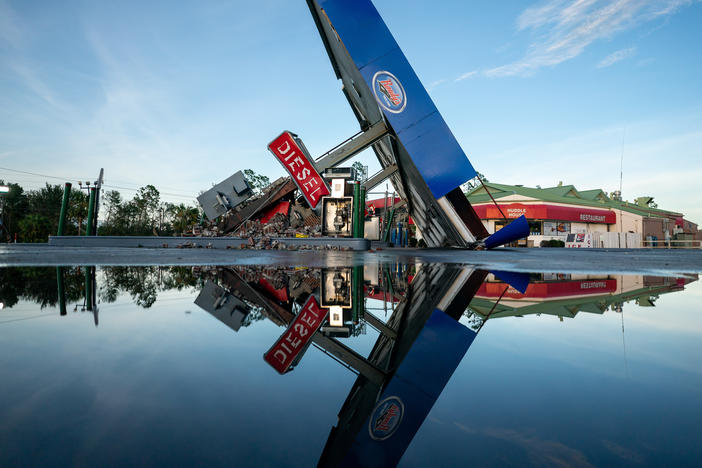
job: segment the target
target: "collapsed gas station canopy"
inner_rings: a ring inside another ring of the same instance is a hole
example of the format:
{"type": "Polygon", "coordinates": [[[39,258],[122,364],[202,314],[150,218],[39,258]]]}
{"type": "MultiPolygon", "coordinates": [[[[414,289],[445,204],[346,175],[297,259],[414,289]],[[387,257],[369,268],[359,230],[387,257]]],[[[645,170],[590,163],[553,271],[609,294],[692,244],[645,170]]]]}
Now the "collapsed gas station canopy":
{"type": "Polygon", "coordinates": [[[398,167],[390,178],[402,198],[407,201],[409,211],[430,246],[452,245],[466,246],[477,239],[487,237],[487,233],[460,190],[460,185],[476,176],[476,172],[374,6],[369,0],[306,0],[315,21],[338,79],[343,82],[343,91],[360,124],[362,130],[366,131],[382,124],[388,129],[383,137],[374,142],[372,146],[383,168],[398,167]]]}

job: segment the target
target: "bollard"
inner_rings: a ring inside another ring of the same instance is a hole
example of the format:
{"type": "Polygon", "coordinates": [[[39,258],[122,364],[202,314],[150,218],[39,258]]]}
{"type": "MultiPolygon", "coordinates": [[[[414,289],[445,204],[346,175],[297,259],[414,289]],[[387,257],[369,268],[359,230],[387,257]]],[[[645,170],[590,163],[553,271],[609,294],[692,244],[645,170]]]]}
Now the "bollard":
{"type": "Polygon", "coordinates": [[[57,235],[60,236],[64,235],[65,222],[67,214],[69,198],[71,190],[72,184],[68,182],[65,184],[64,191],[61,208],[59,222],[57,235]]]}
{"type": "Polygon", "coordinates": [[[361,265],[352,267],[352,321],[357,324],[364,316],[364,285],[363,266],[361,265]]]}
{"type": "Polygon", "coordinates": [[[353,185],[352,225],[352,237],[357,238],[359,237],[359,218],[358,214],[361,209],[361,188],[360,184],[357,180],[353,185]]]}
{"type": "Polygon", "coordinates": [[[57,279],[57,290],[59,301],[60,316],[64,316],[67,315],[66,302],[66,297],[64,283],[64,276],[63,267],[56,267],[57,279]]]}
{"type": "Polygon", "coordinates": [[[358,238],[365,238],[365,220],[366,198],[366,194],[367,190],[365,186],[361,186],[360,192],[359,213],[359,233],[358,238]]]}

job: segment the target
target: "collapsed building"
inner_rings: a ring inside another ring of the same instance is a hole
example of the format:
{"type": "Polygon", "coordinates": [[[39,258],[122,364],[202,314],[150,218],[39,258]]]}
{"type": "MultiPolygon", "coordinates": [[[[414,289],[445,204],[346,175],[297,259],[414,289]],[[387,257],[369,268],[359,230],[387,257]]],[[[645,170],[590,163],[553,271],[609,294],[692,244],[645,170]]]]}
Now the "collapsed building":
{"type": "Polygon", "coordinates": [[[362,197],[366,188],[358,182],[354,182],[356,176],[353,168],[335,168],[324,173],[325,184],[333,187],[327,196],[322,197],[316,209],[311,208],[309,201],[302,196],[291,177],[279,178],[256,195],[240,171],[199,196],[198,200],[207,218],[211,220],[201,234],[207,236],[231,236],[243,238],[258,238],[262,236],[289,237],[320,237],[325,236],[337,238],[352,237],[362,237],[364,232],[353,230],[365,223],[367,213],[362,204],[362,197]]]}

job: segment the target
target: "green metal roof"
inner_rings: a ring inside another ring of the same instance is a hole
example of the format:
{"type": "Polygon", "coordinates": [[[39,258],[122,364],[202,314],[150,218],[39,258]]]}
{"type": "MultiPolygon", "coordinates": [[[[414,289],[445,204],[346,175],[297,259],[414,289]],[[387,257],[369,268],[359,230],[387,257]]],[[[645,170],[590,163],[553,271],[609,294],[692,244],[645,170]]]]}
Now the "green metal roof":
{"type": "Polygon", "coordinates": [[[550,301],[537,302],[522,306],[514,307],[504,303],[499,303],[495,306],[496,299],[491,299],[476,297],[469,303],[469,308],[484,318],[489,315],[490,319],[505,317],[520,316],[535,314],[542,314],[574,318],[578,312],[601,314],[618,304],[632,301],[636,301],[638,305],[646,306],[653,303],[652,297],[681,289],[675,284],[668,284],[660,286],[647,286],[623,293],[617,294],[605,294],[564,299],[558,299],[550,301]]]}
{"type": "MultiPolygon", "coordinates": [[[[535,188],[518,185],[510,185],[485,182],[492,197],[497,200],[512,195],[517,195],[549,202],[569,204],[600,208],[617,209],[647,217],[671,217],[682,216],[682,213],[640,206],[633,203],[616,201],[609,198],[602,189],[595,189],[584,191],[579,191],[572,185],[565,185],[547,188],[535,188]]],[[[473,204],[492,202],[484,187],[480,185],[469,191],[466,195],[469,201],[473,204]]]]}

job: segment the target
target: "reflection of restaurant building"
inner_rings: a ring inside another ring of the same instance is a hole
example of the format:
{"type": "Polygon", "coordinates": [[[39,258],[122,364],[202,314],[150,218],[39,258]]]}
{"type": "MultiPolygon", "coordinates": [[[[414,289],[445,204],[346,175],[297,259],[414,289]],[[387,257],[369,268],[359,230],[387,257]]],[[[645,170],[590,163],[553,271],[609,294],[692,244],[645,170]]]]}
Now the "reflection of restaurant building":
{"type": "Polygon", "coordinates": [[[612,199],[601,189],[578,191],[572,184],[548,188],[534,188],[486,182],[489,194],[484,187],[478,186],[467,195],[476,212],[491,233],[505,225],[512,219],[525,215],[529,222],[531,232],[526,245],[538,247],[542,241],[556,239],[564,240],[571,233],[632,233],[650,245],[670,239],[697,239],[697,225],[683,219],[683,214],[650,207],[654,199],[640,196],[634,203],[612,199]],[[494,198],[499,208],[493,202],[490,195],[494,198]]]}
{"type": "Polygon", "coordinates": [[[489,315],[491,319],[502,317],[541,314],[572,318],[579,312],[601,314],[608,310],[621,311],[623,303],[632,301],[642,307],[653,306],[659,295],[684,289],[685,285],[697,279],[632,275],[597,275],[545,274],[532,274],[526,290],[521,292],[490,274],[479,289],[470,305],[471,310],[485,317],[489,315]]]}

